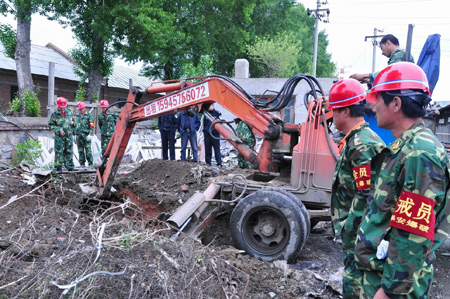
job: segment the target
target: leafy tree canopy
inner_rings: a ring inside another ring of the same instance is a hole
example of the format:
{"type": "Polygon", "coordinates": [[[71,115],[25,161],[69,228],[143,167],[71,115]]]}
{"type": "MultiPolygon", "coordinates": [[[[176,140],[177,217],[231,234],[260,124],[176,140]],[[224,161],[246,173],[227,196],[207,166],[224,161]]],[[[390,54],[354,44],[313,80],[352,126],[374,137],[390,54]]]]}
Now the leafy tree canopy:
{"type": "MultiPolygon", "coordinates": [[[[308,74],[312,74],[313,68],[314,35],[315,25],[315,19],[307,15],[307,12],[303,5],[291,0],[257,0],[257,4],[252,15],[252,22],[249,28],[251,38],[249,44],[254,46],[262,39],[275,40],[275,37],[279,35],[279,32],[286,32],[287,36],[291,39],[291,43],[301,47],[297,56],[296,66],[291,68],[296,72],[308,74]]],[[[326,34],[320,31],[318,42],[318,55],[316,71],[318,77],[328,77],[332,76],[336,67],[334,63],[330,61],[331,55],[326,52],[328,44],[326,34]]],[[[260,77],[265,75],[259,61],[252,56],[248,52],[246,58],[248,58],[250,65],[251,77],[260,77]]],[[[290,53],[286,53],[286,57],[290,53]]],[[[289,74],[294,75],[295,73],[289,74]]]]}
{"type": "Polygon", "coordinates": [[[209,1],[189,0],[181,0],[166,4],[165,9],[170,12],[176,17],[172,24],[180,35],[168,40],[169,42],[153,56],[145,59],[146,65],[144,69],[146,75],[158,77],[165,80],[179,78],[184,73],[183,69],[186,64],[191,64],[197,68],[202,57],[206,55],[213,59],[213,71],[219,74],[232,75],[235,59],[245,52],[245,44],[249,38],[247,27],[251,22],[250,16],[255,6],[255,0],[213,0],[209,1]]]}
{"type": "Polygon", "coordinates": [[[300,54],[301,49],[300,42],[294,43],[292,42],[292,38],[284,32],[270,39],[265,37],[261,38],[257,37],[254,45],[248,45],[247,50],[249,55],[254,61],[259,63],[258,67],[261,69],[264,77],[273,78],[280,78],[289,77],[298,72],[297,58],[300,54]]]}
{"type": "Polygon", "coordinates": [[[79,58],[82,65],[88,67],[99,67],[103,75],[109,75],[112,65],[112,59],[116,56],[123,56],[128,62],[135,62],[145,57],[154,55],[157,49],[167,43],[174,31],[170,26],[173,16],[162,9],[165,1],[134,0],[126,3],[117,0],[97,1],[56,0],[53,4],[53,15],[50,19],[57,19],[62,24],[70,25],[81,46],[73,52],[79,58]]]}
{"type": "Polygon", "coordinates": [[[14,59],[15,53],[16,43],[17,45],[16,37],[16,33],[15,31],[10,25],[6,24],[1,24],[0,22],[0,42],[3,44],[5,51],[6,56],[10,58],[14,59]]]}

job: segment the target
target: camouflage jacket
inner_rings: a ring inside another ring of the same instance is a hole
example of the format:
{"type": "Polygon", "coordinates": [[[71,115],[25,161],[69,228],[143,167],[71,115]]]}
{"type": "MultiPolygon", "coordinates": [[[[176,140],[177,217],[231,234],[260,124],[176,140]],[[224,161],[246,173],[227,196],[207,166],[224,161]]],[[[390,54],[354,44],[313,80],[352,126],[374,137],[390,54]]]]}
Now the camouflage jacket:
{"type": "Polygon", "coordinates": [[[118,117],[115,113],[110,113],[106,114],[102,112],[98,115],[98,123],[101,133],[102,136],[111,136],[113,135],[118,117]]]}
{"type": "Polygon", "coordinates": [[[384,143],[378,135],[369,128],[366,122],[353,130],[345,137],[346,143],[341,153],[340,158],[336,165],[335,170],[332,188],[331,211],[334,232],[336,236],[340,235],[343,228],[348,232],[355,235],[362,218],[367,198],[369,194],[371,173],[370,168],[371,159],[385,147],[384,143]]]}
{"type": "Polygon", "coordinates": [[[50,118],[49,121],[49,126],[52,131],[57,135],[55,136],[60,136],[59,131],[63,130],[67,136],[71,136],[73,132],[75,129],[75,127],[70,125],[70,122],[75,122],[75,119],[71,110],[66,108],[65,112],[65,116],[64,114],[63,116],[60,110],[56,110],[52,113],[50,118]]]}
{"type": "Polygon", "coordinates": [[[252,147],[256,144],[256,140],[254,135],[250,127],[244,121],[240,121],[237,126],[236,129],[236,133],[239,138],[246,144],[251,147],[252,147]]]}
{"type": "MultiPolygon", "coordinates": [[[[391,54],[388,61],[388,65],[398,62],[406,61],[405,56],[405,50],[398,48],[391,54]]],[[[373,83],[376,77],[379,73],[380,72],[375,72],[377,73],[371,73],[370,76],[370,82],[373,83]]],[[[409,62],[410,62],[414,63],[414,59],[411,54],[410,58],[409,62]]]]}
{"type": "Polygon", "coordinates": [[[435,251],[447,238],[450,228],[450,203],[448,190],[450,186],[449,170],[450,166],[446,150],[430,130],[425,127],[423,121],[418,121],[387,147],[378,155],[371,160],[372,174],[377,174],[372,180],[370,192],[363,220],[358,231],[355,252],[355,258],[361,270],[377,271],[382,275],[381,286],[387,294],[406,294],[411,293],[415,277],[421,275],[421,270],[424,265],[430,265],[435,259],[435,251]],[[389,242],[386,258],[377,259],[376,255],[377,247],[383,239],[389,242]]]}
{"type": "Polygon", "coordinates": [[[93,117],[91,113],[85,112],[87,113],[82,114],[78,114],[75,116],[76,132],[77,135],[89,135],[89,134],[93,135],[94,133],[94,122],[93,117]]]}

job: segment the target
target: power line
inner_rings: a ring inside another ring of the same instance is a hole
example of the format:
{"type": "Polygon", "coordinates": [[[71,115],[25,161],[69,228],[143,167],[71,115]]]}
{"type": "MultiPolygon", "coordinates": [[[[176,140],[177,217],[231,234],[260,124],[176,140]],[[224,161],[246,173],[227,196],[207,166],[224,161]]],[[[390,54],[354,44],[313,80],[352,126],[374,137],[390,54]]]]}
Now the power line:
{"type": "MultiPolygon", "coordinates": [[[[332,20],[328,23],[335,25],[366,25],[374,23],[372,22],[374,21],[366,22],[335,22],[332,20]]],[[[416,25],[421,25],[419,26],[428,25],[433,25],[437,26],[446,25],[450,25],[450,23],[446,22],[436,23],[419,23],[413,22],[416,25]]],[[[412,22],[401,23],[389,23],[383,22],[384,27],[385,26],[389,25],[390,26],[402,26],[405,24],[410,23],[412,22]]]]}
{"type": "MultiPolygon", "coordinates": [[[[409,20],[414,19],[412,20],[423,19],[434,19],[432,20],[441,19],[448,20],[448,17],[436,17],[431,16],[427,17],[395,17],[395,19],[402,19],[409,20]]],[[[377,17],[358,17],[352,16],[352,19],[376,19],[374,20],[383,19],[388,19],[392,20],[392,17],[383,17],[385,16],[377,17]]],[[[333,18],[337,18],[348,19],[348,16],[333,15],[333,18]]]]}
{"type": "MultiPolygon", "coordinates": [[[[347,2],[333,3],[333,5],[354,5],[358,4],[367,5],[373,5],[375,1],[371,0],[365,1],[359,0],[361,1],[354,1],[356,2],[351,1],[347,2]]],[[[398,3],[405,3],[422,2],[429,2],[429,0],[408,0],[402,1],[396,0],[398,1],[377,1],[376,4],[382,4],[387,3],[391,4],[398,3]]]]}

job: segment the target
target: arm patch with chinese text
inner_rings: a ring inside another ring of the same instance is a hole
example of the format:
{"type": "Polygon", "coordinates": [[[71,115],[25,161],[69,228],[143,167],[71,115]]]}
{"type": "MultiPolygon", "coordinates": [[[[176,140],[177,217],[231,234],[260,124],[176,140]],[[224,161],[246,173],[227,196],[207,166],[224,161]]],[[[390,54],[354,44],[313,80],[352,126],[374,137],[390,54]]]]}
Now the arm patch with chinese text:
{"type": "Polygon", "coordinates": [[[435,203],[432,199],[419,194],[403,190],[400,195],[394,212],[389,223],[389,225],[426,238],[432,240],[434,239],[435,219],[434,209],[435,203]]]}
{"type": "Polygon", "coordinates": [[[353,168],[353,176],[358,190],[364,190],[370,188],[371,165],[361,165],[363,166],[358,166],[353,168]]]}

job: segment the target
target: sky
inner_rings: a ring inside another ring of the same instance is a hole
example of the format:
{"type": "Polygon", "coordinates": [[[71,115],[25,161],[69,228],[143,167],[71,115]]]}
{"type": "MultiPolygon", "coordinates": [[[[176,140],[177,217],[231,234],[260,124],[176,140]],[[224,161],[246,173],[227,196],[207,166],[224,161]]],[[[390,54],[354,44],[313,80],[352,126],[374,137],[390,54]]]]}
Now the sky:
{"type": "MultiPolygon", "coordinates": [[[[372,71],[373,51],[372,39],[365,40],[365,36],[374,36],[374,27],[382,31],[376,34],[394,34],[399,40],[401,49],[406,47],[408,28],[409,23],[413,25],[412,46],[411,51],[416,63],[428,35],[437,33],[441,35],[441,60],[440,77],[432,96],[434,101],[450,101],[450,94],[445,88],[446,83],[450,81],[450,63],[450,19],[447,9],[448,5],[445,0],[320,0],[321,8],[330,8],[329,23],[319,22],[319,30],[327,33],[329,42],[328,51],[331,55],[331,60],[336,63],[338,70],[343,69],[343,77],[347,78],[354,73],[367,73],[372,71]]],[[[50,41],[63,50],[67,51],[75,46],[76,42],[70,28],[62,28],[56,21],[48,21],[44,16],[32,15],[31,38],[33,44],[44,46],[50,41]]],[[[387,66],[387,58],[381,55],[381,50],[376,48],[376,70],[380,70],[387,66]]],[[[317,0],[296,0],[307,8],[312,9],[317,9],[317,0]]],[[[16,24],[12,17],[0,16],[0,23],[9,23],[16,29],[16,24]]],[[[116,65],[129,66],[125,61],[116,60],[116,65]]],[[[130,67],[139,68],[140,64],[130,67]]]]}

